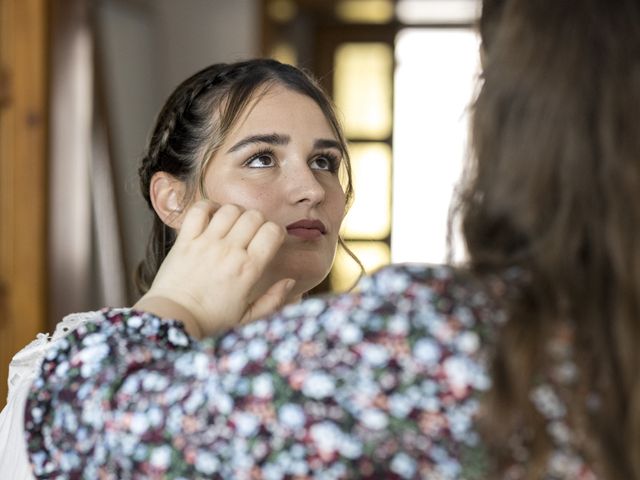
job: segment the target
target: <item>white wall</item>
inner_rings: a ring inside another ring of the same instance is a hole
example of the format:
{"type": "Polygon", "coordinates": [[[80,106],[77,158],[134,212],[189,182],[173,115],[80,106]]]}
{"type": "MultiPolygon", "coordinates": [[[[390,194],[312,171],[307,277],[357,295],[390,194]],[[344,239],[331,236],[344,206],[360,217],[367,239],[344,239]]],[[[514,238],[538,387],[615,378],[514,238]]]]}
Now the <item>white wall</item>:
{"type": "Polygon", "coordinates": [[[168,95],[174,87],[189,75],[212,63],[237,61],[255,56],[259,51],[259,30],[261,23],[258,17],[258,0],[155,0],[159,33],[158,44],[162,60],[162,76],[159,83],[160,93],[164,96],[168,95]]]}
{"type": "Polygon", "coordinates": [[[122,228],[123,246],[130,300],[135,300],[131,280],[134,268],[144,255],[151,215],[139,192],[137,169],[155,117],[166,98],[177,84],[196,71],[212,63],[233,61],[254,56],[259,52],[259,31],[258,0],[103,0],[98,6],[98,43],[108,111],[115,176],[115,185],[122,228]]]}

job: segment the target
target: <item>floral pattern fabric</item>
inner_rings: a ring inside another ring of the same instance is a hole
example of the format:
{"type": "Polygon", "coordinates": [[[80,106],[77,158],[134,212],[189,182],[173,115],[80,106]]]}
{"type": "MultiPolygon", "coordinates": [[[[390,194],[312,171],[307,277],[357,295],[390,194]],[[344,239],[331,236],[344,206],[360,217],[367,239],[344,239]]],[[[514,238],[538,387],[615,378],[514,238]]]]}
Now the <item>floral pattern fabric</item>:
{"type": "Polygon", "coordinates": [[[131,478],[338,479],[343,478],[428,479],[485,478],[485,456],[474,423],[481,394],[490,387],[485,346],[499,324],[500,315],[485,289],[463,274],[446,267],[395,266],[362,280],[356,293],[306,300],[273,316],[212,339],[197,341],[186,335],[182,323],[131,310],[105,310],[103,320],[82,325],[46,354],[40,375],[34,383],[25,410],[28,452],[35,475],[44,478],[126,479],[131,478]]]}

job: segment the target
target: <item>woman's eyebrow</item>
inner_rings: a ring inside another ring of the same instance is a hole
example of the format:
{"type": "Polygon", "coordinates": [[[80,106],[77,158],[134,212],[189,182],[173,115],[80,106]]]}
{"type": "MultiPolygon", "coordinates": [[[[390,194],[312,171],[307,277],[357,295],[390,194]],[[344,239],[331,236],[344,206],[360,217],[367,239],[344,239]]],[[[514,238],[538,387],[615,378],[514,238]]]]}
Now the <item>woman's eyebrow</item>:
{"type": "Polygon", "coordinates": [[[274,134],[263,134],[253,135],[246,137],[235,144],[226,152],[228,153],[232,153],[241,149],[249,145],[258,144],[285,145],[289,143],[290,139],[290,135],[274,134]]]}
{"type": "Polygon", "coordinates": [[[323,149],[334,148],[338,150],[342,151],[342,148],[339,142],[333,139],[317,139],[314,143],[314,149],[323,149]]]}

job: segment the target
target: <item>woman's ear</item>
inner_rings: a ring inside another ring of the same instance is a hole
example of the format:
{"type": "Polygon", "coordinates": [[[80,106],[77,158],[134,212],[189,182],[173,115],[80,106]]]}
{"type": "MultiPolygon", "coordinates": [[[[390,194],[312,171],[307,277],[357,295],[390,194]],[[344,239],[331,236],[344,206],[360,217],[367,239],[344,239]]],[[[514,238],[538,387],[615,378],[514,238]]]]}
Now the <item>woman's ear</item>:
{"type": "Polygon", "coordinates": [[[171,175],[165,172],[156,172],[151,179],[149,190],[151,202],[156,213],[163,222],[168,226],[179,230],[182,223],[186,188],[185,184],[171,175]]]}

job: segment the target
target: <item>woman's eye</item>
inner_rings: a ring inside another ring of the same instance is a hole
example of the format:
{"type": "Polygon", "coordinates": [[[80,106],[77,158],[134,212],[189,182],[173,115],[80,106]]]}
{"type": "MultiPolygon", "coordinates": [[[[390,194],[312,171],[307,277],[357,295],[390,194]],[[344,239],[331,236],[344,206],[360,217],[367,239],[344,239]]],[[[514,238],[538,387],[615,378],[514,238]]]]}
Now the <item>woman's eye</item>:
{"type": "Polygon", "coordinates": [[[248,167],[255,168],[266,168],[274,166],[274,160],[272,156],[268,154],[259,154],[249,160],[246,164],[248,167]]]}
{"type": "Polygon", "coordinates": [[[316,158],[312,161],[310,165],[312,169],[322,170],[327,171],[333,171],[335,162],[334,160],[325,156],[321,156],[316,158]]]}

